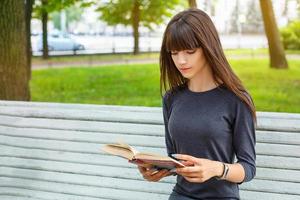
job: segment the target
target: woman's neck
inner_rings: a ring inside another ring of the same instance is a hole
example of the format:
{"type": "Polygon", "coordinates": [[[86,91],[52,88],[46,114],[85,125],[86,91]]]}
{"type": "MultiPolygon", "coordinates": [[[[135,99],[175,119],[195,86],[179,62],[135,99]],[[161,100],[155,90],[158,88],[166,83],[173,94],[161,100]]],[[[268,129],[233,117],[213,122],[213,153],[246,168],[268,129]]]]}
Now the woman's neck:
{"type": "Polygon", "coordinates": [[[201,74],[196,77],[194,77],[188,81],[188,86],[189,90],[193,91],[194,92],[202,92],[210,90],[217,87],[218,85],[215,81],[213,77],[213,75],[210,67],[207,66],[202,72],[201,74]]]}

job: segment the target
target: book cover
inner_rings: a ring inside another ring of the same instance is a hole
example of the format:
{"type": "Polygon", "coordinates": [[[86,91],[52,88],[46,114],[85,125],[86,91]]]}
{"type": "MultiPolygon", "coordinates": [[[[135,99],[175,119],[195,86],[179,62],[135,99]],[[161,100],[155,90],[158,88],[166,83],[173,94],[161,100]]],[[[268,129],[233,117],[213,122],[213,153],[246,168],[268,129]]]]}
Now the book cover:
{"type": "Polygon", "coordinates": [[[104,152],[121,157],[126,159],[131,163],[138,164],[136,165],[141,165],[148,164],[159,169],[171,169],[179,167],[184,167],[184,165],[180,162],[170,157],[166,156],[164,156],[152,153],[143,153],[138,151],[131,146],[125,143],[115,143],[113,144],[106,144],[102,149],[104,152]]]}

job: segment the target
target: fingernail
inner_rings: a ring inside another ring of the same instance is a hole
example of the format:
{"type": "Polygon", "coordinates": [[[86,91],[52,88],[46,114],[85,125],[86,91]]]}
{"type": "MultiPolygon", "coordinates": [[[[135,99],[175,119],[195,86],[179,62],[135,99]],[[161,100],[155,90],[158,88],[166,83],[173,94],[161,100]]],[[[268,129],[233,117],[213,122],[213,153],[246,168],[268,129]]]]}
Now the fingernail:
{"type": "Polygon", "coordinates": [[[153,175],[159,172],[160,171],[155,170],[157,171],[154,171],[150,174],[153,175]]]}
{"type": "Polygon", "coordinates": [[[171,154],[171,156],[176,158],[178,154],[171,154]]]}

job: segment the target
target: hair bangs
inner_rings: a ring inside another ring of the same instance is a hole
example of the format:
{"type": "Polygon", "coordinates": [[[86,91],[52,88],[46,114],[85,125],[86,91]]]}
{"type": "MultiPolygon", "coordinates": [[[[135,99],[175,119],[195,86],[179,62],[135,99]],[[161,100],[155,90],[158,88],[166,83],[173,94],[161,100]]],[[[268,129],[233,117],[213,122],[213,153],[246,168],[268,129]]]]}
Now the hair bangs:
{"type": "Polygon", "coordinates": [[[167,51],[179,51],[183,50],[199,48],[201,46],[194,33],[193,29],[181,19],[173,24],[169,27],[169,30],[166,36],[166,45],[167,51]]]}

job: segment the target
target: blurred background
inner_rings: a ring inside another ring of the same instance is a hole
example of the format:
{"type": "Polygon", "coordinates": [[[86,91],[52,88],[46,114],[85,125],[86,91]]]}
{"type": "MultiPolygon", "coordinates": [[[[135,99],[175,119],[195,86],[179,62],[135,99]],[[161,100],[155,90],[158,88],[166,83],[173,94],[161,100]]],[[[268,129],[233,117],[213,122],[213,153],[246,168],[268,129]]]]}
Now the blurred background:
{"type": "MultiPolygon", "coordinates": [[[[134,48],[133,31],[131,26],[123,22],[121,18],[118,23],[111,25],[106,22],[110,21],[101,18],[100,3],[91,4],[86,7],[82,7],[80,3],[76,3],[64,9],[64,8],[50,12],[48,18],[48,47],[50,55],[63,55],[74,54],[73,50],[77,50],[76,54],[113,53],[132,52],[134,48]]],[[[196,5],[205,11],[210,15],[216,26],[219,32],[224,49],[229,49],[246,48],[250,49],[267,48],[268,44],[265,36],[259,1],[255,0],[198,0],[196,5]]],[[[159,52],[163,32],[170,17],[167,16],[159,23],[155,25],[155,18],[151,28],[140,23],[139,30],[139,52],[159,52]]],[[[285,27],[291,22],[299,18],[298,0],[273,0],[273,7],[277,23],[279,28],[285,27]]],[[[42,55],[42,22],[37,14],[31,21],[31,39],[33,55],[42,55]]],[[[174,8],[168,12],[174,14],[187,7],[187,3],[178,1],[173,1],[174,8]]]]}
{"type": "Polygon", "coordinates": [[[300,112],[300,0],[171,0],[167,1],[155,0],[44,0],[2,0],[0,4],[0,13],[2,17],[0,21],[0,85],[2,89],[0,93],[0,99],[53,102],[149,106],[161,106],[161,98],[159,88],[159,66],[158,61],[163,32],[167,23],[175,13],[191,7],[196,7],[203,10],[211,17],[217,28],[226,55],[231,65],[253,97],[255,103],[259,111],[300,112]]]}

